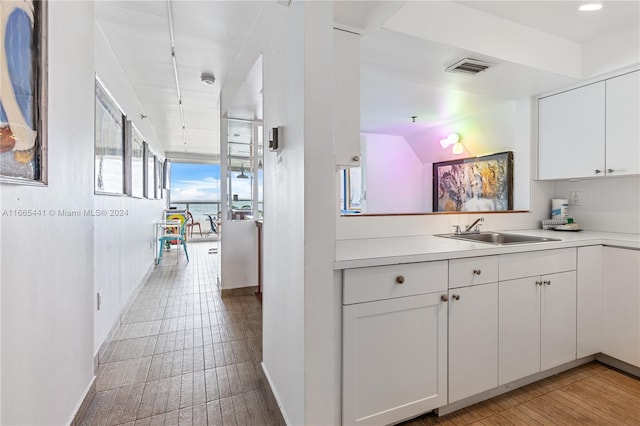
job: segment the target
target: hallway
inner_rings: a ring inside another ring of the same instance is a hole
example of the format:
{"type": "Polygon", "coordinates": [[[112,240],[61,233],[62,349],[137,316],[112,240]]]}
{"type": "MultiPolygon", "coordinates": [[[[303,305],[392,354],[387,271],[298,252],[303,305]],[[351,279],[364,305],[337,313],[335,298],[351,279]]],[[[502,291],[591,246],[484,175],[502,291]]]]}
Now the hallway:
{"type": "Polygon", "coordinates": [[[264,425],[283,425],[276,403],[270,395],[260,364],[262,353],[262,310],[258,299],[253,295],[222,298],[215,282],[218,271],[209,249],[218,246],[218,242],[202,242],[189,244],[190,263],[184,263],[184,254],[175,262],[175,251],[163,257],[161,264],[155,268],[133,304],[122,320],[122,325],[100,354],[96,383],[97,393],[82,421],[82,425],[264,425]]]}

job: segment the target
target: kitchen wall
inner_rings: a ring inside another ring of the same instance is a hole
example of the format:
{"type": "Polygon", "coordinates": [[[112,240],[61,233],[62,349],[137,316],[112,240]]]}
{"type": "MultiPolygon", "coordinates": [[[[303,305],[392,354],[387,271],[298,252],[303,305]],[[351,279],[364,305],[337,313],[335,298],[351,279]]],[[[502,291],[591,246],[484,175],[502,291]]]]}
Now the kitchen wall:
{"type": "Polygon", "coordinates": [[[378,134],[362,133],[365,138],[366,166],[366,213],[401,213],[425,211],[425,189],[422,177],[423,173],[423,164],[408,144],[404,137],[378,134]]]}
{"type": "Polygon", "coordinates": [[[1,209],[44,209],[48,216],[28,217],[1,217],[1,231],[0,283],[2,291],[1,328],[2,352],[1,360],[2,416],[0,422],[4,425],[67,425],[93,379],[93,314],[94,304],[93,285],[94,246],[93,217],[63,217],[56,214],[58,209],[90,209],[94,208],[93,185],[94,80],[94,2],[49,2],[49,75],[48,134],[49,184],[45,187],[36,187],[0,184],[1,209]]]}
{"type": "Polygon", "coordinates": [[[640,180],[640,176],[627,176],[625,177],[607,177],[595,179],[586,179],[575,182],[565,181],[555,183],[554,198],[570,198],[570,191],[581,191],[581,205],[569,205],[569,215],[573,217],[582,229],[612,232],[640,233],[640,180]]]}
{"type": "Polygon", "coordinates": [[[263,55],[263,79],[264,129],[284,126],[283,146],[276,152],[265,151],[264,176],[263,367],[287,424],[338,424],[340,420],[340,394],[334,390],[340,387],[340,347],[332,343],[341,332],[340,289],[334,283],[335,236],[334,181],[326,178],[335,174],[332,140],[332,126],[327,126],[333,119],[333,69],[332,45],[333,7],[332,2],[292,2],[289,6],[266,2],[263,11],[221,92],[221,111],[226,111],[245,77],[259,55],[263,55]]]}
{"type": "MultiPolygon", "coordinates": [[[[94,195],[94,205],[96,209],[119,210],[126,212],[124,216],[97,217],[94,221],[94,261],[93,284],[94,296],[99,290],[102,294],[102,308],[94,312],[94,354],[98,351],[110,332],[120,321],[120,316],[128,301],[134,296],[154,264],[154,222],[161,219],[166,203],[166,192],[163,200],[152,200],[122,196],[94,195]]],[[[141,115],[144,111],[102,30],[96,20],[94,35],[94,50],[95,72],[127,116],[134,124],[153,152],[164,159],[164,153],[152,121],[154,117],[142,119],[141,115]]]]}

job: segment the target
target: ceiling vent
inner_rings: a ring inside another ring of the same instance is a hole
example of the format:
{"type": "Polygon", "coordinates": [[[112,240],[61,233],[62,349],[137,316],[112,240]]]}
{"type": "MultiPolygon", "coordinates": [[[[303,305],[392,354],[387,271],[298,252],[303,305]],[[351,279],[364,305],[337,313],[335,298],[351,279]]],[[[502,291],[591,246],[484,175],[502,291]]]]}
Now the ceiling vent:
{"type": "Polygon", "coordinates": [[[465,58],[445,68],[445,71],[452,72],[456,72],[468,74],[476,74],[481,72],[492,66],[493,64],[483,61],[469,58],[465,58]]]}

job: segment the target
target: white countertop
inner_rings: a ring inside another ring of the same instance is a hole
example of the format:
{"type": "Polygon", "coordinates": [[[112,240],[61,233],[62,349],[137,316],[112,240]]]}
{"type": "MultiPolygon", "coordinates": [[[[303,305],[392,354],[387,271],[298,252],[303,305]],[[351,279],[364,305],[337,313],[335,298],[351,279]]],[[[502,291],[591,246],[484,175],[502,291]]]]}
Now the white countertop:
{"type": "Polygon", "coordinates": [[[603,245],[614,246],[632,249],[640,249],[640,235],[634,234],[615,233],[583,230],[578,232],[545,230],[495,231],[504,233],[548,237],[562,240],[558,241],[508,245],[496,245],[485,243],[479,243],[440,237],[432,235],[405,237],[372,238],[345,240],[337,240],[336,245],[336,260],[333,265],[335,270],[364,267],[419,262],[521,252],[593,245],[603,245]]]}

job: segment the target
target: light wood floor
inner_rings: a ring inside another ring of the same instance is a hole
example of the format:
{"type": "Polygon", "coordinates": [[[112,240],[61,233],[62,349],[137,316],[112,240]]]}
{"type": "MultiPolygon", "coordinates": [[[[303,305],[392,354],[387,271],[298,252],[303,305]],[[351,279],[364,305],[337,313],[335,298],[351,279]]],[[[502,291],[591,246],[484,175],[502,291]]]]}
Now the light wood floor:
{"type": "MultiPolygon", "coordinates": [[[[240,296],[222,299],[214,283],[217,271],[214,259],[208,252],[217,242],[189,243],[191,262],[186,265],[183,254],[177,264],[174,252],[163,257],[123,320],[123,324],[100,356],[101,361],[97,374],[97,393],[82,421],[82,425],[239,425],[277,425],[284,424],[259,369],[262,357],[261,308],[255,296],[240,296]]],[[[412,426],[438,424],[466,425],[640,425],[640,381],[598,363],[591,363],[440,418],[431,413],[404,423],[412,426]]]]}
{"type": "Polygon", "coordinates": [[[221,298],[214,281],[217,271],[213,256],[208,254],[209,249],[217,246],[217,242],[192,242],[188,247],[191,262],[186,264],[183,252],[176,263],[176,250],[164,255],[123,320],[123,324],[101,354],[97,375],[97,393],[81,422],[82,425],[239,425],[279,425],[283,423],[260,369],[262,357],[262,312],[260,303],[254,295],[221,298]]]}
{"type": "Polygon", "coordinates": [[[480,426],[513,425],[640,425],[640,380],[596,362],[593,362],[543,380],[439,418],[432,414],[425,415],[404,423],[405,426],[420,426],[437,424],[461,426],[466,425],[480,426]]]}

